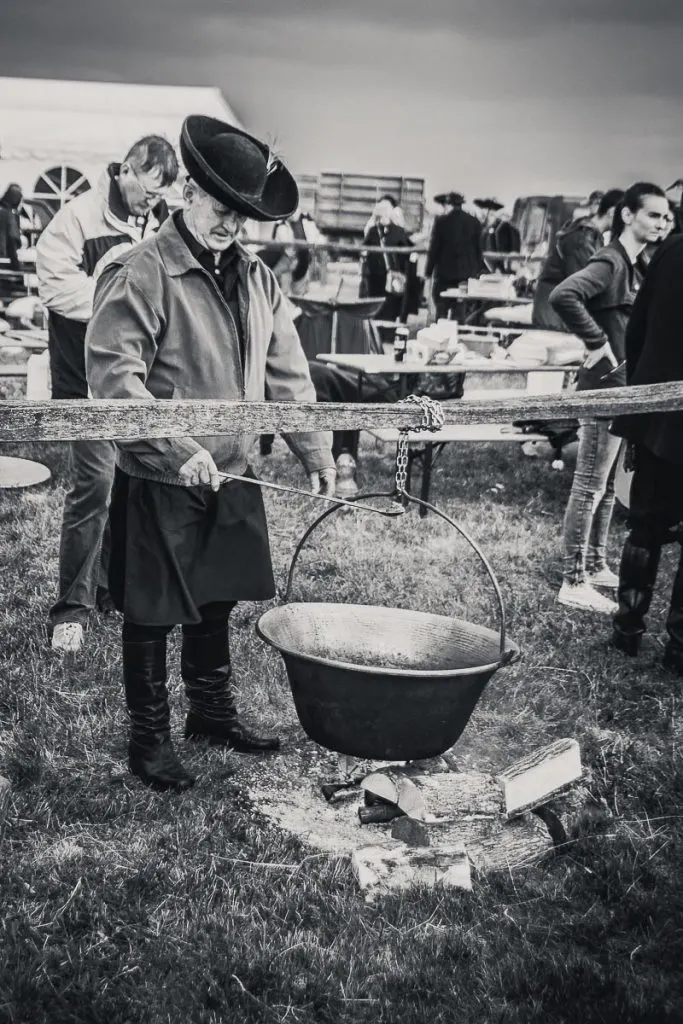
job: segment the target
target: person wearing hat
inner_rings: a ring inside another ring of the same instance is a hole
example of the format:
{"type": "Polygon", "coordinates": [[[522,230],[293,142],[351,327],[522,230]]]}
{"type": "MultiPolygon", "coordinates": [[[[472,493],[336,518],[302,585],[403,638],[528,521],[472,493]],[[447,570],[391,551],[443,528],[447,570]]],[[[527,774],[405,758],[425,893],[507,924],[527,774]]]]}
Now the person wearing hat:
{"type": "MultiPolygon", "coordinates": [[[[184,208],[174,213],[155,236],[111,263],[99,278],[86,341],[88,382],[95,398],[316,401],[308,365],[283,296],[270,269],[235,238],[245,219],[275,222],[292,215],[299,201],[294,177],[266,145],[239,129],[213,118],[193,114],[183,124],[180,145],[185,170],[184,208]]],[[[259,487],[234,480],[221,485],[220,471],[250,477],[249,453],[254,437],[224,435],[119,442],[111,509],[110,593],[123,618],[123,678],[130,723],[129,768],[147,784],[159,789],[185,790],[195,781],[177,758],[171,739],[166,674],[166,639],[174,625],[182,625],[181,671],[189,704],[184,734],[247,753],[278,749],[278,737],[259,735],[240,722],[232,693],[228,619],[235,602],[271,599],[275,592],[266,521],[259,487]]],[[[291,433],[285,438],[306,469],[312,490],[333,495],[335,475],[330,432],[291,433]]]]}
{"type": "Polygon", "coordinates": [[[432,229],[425,270],[426,278],[431,281],[431,290],[438,317],[446,316],[448,305],[439,297],[444,290],[460,286],[471,277],[478,277],[483,269],[481,242],[481,226],[475,217],[463,210],[464,198],[460,193],[451,192],[445,196],[444,214],[436,218],[432,229]]]}

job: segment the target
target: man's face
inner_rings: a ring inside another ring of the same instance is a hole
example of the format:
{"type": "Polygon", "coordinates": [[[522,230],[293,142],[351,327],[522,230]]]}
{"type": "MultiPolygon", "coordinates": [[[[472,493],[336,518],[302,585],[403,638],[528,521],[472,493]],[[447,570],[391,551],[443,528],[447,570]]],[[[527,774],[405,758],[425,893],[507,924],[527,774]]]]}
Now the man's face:
{"type": "Polygon", "coordinates": [[[135,169],[132,164],[125,162],[121,166],[118,181],[121,194],[129,213],[135,216],[144,216],[162,200],[168,195],[169,187],[162,185],[163,171],[159,168],[152,168],[147,171],[140,171],[135,169]]]}
{"type": "Polygon", "coordinates": [[[630,226],[635,240],[639,244],[655,243],[661,240],[664,231],[669,208],[668,201],[663,197],[651,195],[644,197],[643,205],[634,213],[628,210],[623,213],[624,222],[630,226]]]}
{"type": "Polygon", "coordinates": [[[221,252],[227,249],[235,240],[246,220],[246,216],[235,212],[204,192],[192,183],[185,190],[186,210],[186,221],[193,234],[204,247],[214,252],[221,252]]]}
{"type": "Polygon", "coordinates": [[[394,209],[391,203],[387,200],[381,200],[376,204],[374,214],[375,218],[380,224],[387,225],[392,222],[392,216],[394,209]]]}

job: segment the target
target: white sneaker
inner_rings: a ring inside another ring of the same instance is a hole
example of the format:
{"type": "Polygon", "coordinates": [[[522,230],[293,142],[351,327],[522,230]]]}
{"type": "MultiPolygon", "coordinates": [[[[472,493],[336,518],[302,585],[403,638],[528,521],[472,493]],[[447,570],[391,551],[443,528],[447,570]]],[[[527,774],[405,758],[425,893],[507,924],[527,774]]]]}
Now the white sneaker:
{"type": "Polygon", "coordinates": [[[619,576],[612,571],[609,567],[606,566],[597,572],[588,575],[591,586],[615,590],[618,588],[619,580],[619,576]]]}
{"type": "Polygon", "coordinates": [[[83,645],[84,633],[82,625],[76,622],[62,622],[55,626],[52,638],[52,649],[63,652],[74,653],[78,652],[83,645]]]}
{"type": "Polygon", "coordinates": [[[564,581],[557,597],[558,602],[567,606],[574,607],[585,610],[589,610],[604,614],[614,614],[618,609],[617,603],[601,594],[587,582],[572,584],[564,581]]]}

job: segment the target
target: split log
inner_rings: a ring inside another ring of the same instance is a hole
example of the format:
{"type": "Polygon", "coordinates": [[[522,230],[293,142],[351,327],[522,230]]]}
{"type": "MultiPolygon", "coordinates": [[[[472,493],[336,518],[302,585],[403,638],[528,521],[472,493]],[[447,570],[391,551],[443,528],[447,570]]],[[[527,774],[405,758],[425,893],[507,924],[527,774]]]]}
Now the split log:
{"type": "Polygon", "coordinates": [[[402,843],[396,843],[389,846],[365,846],[354,851],[351,860],[360,888],[364,890],[373,889],[383,892],[395,891],[415,885],[433,885],[437,884],[471,890],[472,886],[470,864],[465,850],[460,846],[444,847],[438,850],[430,848],[411,848],[402,843]]]}
{"type": "Polygon", "coordinates": [[[358,817],[361,825],[372,824],[384,824],[394,820],[395,818],[403,816],[403,812],[397,807],[383,803],[375,806],[363,807],[358,807],[358,817]]]}
{"type": "Polygon", "coordinates": [[[421,823],[403,815],[393,822],[391,829],[391,835],[393,839],[399,840],[412,847],[427,847],[431,845],[431,841],[427,827],[421,823]]]}
{"type": "Polygon", "coordinates": [[[406,774],[403,769],[388,769],[372,774],[362,781],[361,788],[376,797],[396,806],[407,815],[419,821],[432,822],[441,818],[451,820],[462,815],[480,814],[492,819],[501,815],[504,807],[501,788],[491,775],[477,772],[445,773],[423,776],[406,774]]]}
{"type": "Polygon", "coordinates": [[[574,739],[561,739],[522,758],[511,765],[496,777],[503,790],[505,812],[508,818],[538,806],[559,793],[581,778],[582,769],[579,745],[574,739]]]}
{"type": "Polygon", "coordinates": [[[574,739],[561,739],[522,758],[495,776],[477,772],[422,774],[411,766],[386,768],[368,775],[361,783],[361,788],[373,797],[396,806],[408,816],[419,821],[455,820],[463,815],[482,815],[492,818],[502,815],[509,819],[541,805],[581,778],[582,772],[579,744],[574,739]]]}
{"type": "Polygon", "coordinates": [[[324,783],[320,786],[323,795],[328,802],[336,802],[344,799],[346,795],[357,796],[358,786],[358,782],[348,781],[334,783],[324,783]]]}
{"type": "Polygon", "coordinates": [[[553,840],[544,822],[531,813],[508,822],[501,816],[494,818],[486,816],[463,816],[454,821],[439,823],[428,823],[424,825],[430,840],[430,848],[439,849],[443,846],[460,845],[464,847],[474,868],[482,874],[495,871],[528,866],[538,863],[554,849],[553,840]]]}

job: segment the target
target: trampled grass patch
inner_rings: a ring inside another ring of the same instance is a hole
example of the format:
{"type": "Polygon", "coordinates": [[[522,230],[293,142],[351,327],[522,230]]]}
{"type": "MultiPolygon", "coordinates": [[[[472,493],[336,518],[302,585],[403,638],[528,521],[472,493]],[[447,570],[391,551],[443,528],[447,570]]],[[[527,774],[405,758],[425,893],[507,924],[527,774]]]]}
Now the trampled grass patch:
{"type": "MultiPolygon", "coordinates": [[[[561,735],[578,738],[587,772],[580,803],[568,805],[573,843],[545,865],[477,879],[471,893],[423,889],[365,904],[346,860],[327,856],[274,829],[246,796],[246,784],[275,771],[285,778],[305,756],[319,755],[299,729],[279,656],[255,637],[253,626],[264,605],[241,604],[233,617],[233,651],[241,705],[252,721],[280,728],[286,742],[281,756],[265,761],[178,742],[178,749],[199,782],[182,797],[151,793],[127,775],[117,622],[95,619],[82,657],[62,660],[49,650],[44,616],[53,597],[65,463],[62,446],[6,451],[39,456],[54,469],[53,484],[31,492],[0,492],[0,773],[12,779],[12,798],[0,848],[2,907],[0,918],[0,1022],[45,1022],[237,1022],[514,1024],[675,1022],[683,1018],[683,923],[679,879],[681,829],[680,682],[660,667],[661,632],[675,555],[668,552],[651,617],[653,628],[645,653],[634,663],[610,650],[606,620],[559,607],[554,600],[560,581],[560,525],[571,477],[506,447],[450,445],[434,475],[433,499],[480,543],[501,583],[510,633],[522,650],[521,662],[493,677],[454,753],[465,768],[495,768],[561,735]]],[[[488,624],[497,622],[492,587],[472,550],[435,516],[389,521],[359,513],[338,513],[328,518],[303,551],[292,595],[298,600],[360,601],[454,614],[488,624]]],[[[265,493],[277,579],[283,587],[295,543],[322,506],[309,499],[265,493]]],[[[365,490],[391,489],[392,459],[365,445],[360,471],[365,490]]],[[[279,442],[272,457],[255,463],[263,476],[302,485],[303,475],[279,442]]],[[[173,726],[179,738],[184,708],[175,637],[170,655],[173,726]]],[[[623,522],[616,521],[611,541],[614,562],[623,538],[623,522]]]]}

